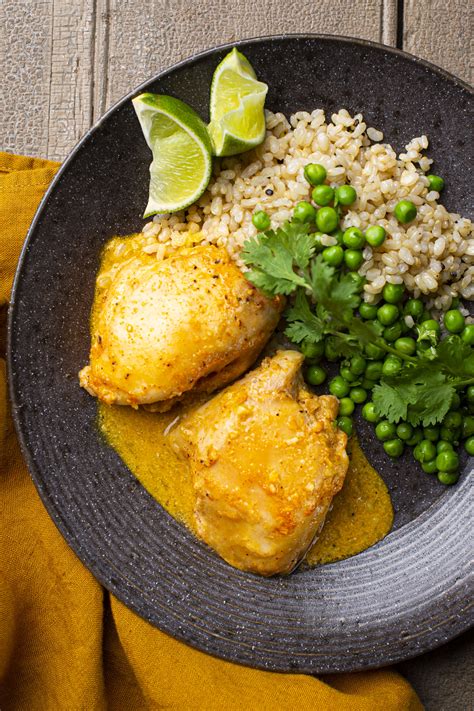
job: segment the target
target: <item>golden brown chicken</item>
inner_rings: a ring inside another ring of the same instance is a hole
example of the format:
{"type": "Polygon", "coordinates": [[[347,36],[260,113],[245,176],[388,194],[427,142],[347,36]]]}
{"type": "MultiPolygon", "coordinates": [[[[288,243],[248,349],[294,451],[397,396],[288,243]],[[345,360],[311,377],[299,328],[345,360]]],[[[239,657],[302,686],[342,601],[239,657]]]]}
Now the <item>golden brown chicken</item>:
{"type": "Polygon", "coordinates": [[[90,392],[108,404],[131,405],[158,403],[154,409],[166,410],[185,393],[194,390],[209,392],[232,381],[252,365],[277,324],[282,304],[279,299],[269,300],[248,282],[224,249],[213,246],[199,246],[179,250],[167,259],[161,261],[144,253],[135,254],[116,269],[106,293],[99,303],[93,324],[90,364],[80,372],[80,384],[90,392]]]}
{"type": "Polygon", "coordinates": [[[265,359],[259,367],[184,417],[170,434],[171,443],[176,452],[190,461],[195,493],[194,517],[198,534],[228,562],[238,568],[268,576],[278,573],[290,573],[302,558],[320,530],[333,497],[341,489],[348,466],[348,459],[345,449],[348,437],[334,426],[339,402],[332,396],[317,397],[305,388],[301,375],[302,355],[295,351],[279,351],[274,357],[265,359]]]}

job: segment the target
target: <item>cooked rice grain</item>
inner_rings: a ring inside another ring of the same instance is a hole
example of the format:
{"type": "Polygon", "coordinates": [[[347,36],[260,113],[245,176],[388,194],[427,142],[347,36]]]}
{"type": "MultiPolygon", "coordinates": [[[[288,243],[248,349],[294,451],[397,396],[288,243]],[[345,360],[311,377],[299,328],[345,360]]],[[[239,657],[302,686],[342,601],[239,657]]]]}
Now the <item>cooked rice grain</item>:
{"type": "Polygon", "coordinates": [[[428,295],[428,308],[441,312],[449,308],[454,297],[474,298],[474,250],[472,221],[450,212],[438,203],[439,193],[429,190],[426,174],[433,161],[421,153],[429,147],[427,135],[412,139],[398,157],[390,145],[382,143],[383,132],[366,126],[360,113],[353,117],[343,108],[327,122],[323,110],[299,111],[287,119],[283,114],[266,111],[267,132],[264,143],[248,153],[215,161],[212,181],[198,202],[185,211],[171,215],[158,215],[143,228],[145,252],[154,253],[153,242],[165,245],[155,252],[160,259],[175,248],[198,243],[223,245],[240,266],[244,266],[239,256],[244,242],[258,232],[252,223],[252,214],[257,210],[266,210],[275,228],[291,217],[292,208],[301,200],[310,200],[311,187],[303,176],[306,163],[320,163],[326,168],[329,183],[334,187],[348,182],[357,190],[358,200],[343,216],[342,227],[356,226],[363,230],[374,224],[384,226],[388,236],[381,248],[364,250],[365,261],[359,272],[368,279],[364,288],[366,301],[377,301],[385,283],[402,283],[417,296],[428,295]],[[393,215],[394,206],[402,199],[411,200],[418,208],[417,218],[407,226],[399,224],[393,215]]]}

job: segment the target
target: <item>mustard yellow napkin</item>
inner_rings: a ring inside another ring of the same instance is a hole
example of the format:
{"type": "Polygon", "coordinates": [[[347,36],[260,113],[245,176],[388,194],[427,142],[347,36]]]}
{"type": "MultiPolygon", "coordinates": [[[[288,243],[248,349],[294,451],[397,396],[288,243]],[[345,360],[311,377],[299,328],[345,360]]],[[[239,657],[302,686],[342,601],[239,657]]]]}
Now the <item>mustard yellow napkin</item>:
{"type": "MultiPolygon", "coordinates": [[[[44,509],[23,463],[7,408],[5,366],[3,358],[0,363],[0,706],[3,711],[73,711],[165,709],[169,711],[256,711],[297,709],[301,711],[417,711],[423,708],[411,687],[394,671],[384,670],[319,678],[302,675],[287,675],[258,671],[218,660],[184,645],[149,625],[104,591],[65,543],[44,509]]],[[[56,163],[0,153],[0,311],[3,317],[20,248],[37,205],[58,167],[56,163]]]]}

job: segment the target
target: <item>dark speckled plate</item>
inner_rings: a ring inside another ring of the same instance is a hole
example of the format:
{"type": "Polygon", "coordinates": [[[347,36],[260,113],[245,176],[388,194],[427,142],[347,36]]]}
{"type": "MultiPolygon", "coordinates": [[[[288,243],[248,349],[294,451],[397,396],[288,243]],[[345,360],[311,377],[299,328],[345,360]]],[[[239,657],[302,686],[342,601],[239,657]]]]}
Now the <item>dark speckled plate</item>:
{"type": "MultiPolygon", "coordinates": [[[[141,486],[111,448],[100,439],[96,426],[96,402],[78,387],[77,372],[88,359],[89,315],[101,247],[110,236],[140,230],[147,195],[149,154],[129,99],[143,89],[176,95],[206,116],[212,71],[230,48],[224,47],[197,56],[157,76],[117,104],[78,144],[56,177],[33,222],[17,273],[10,316],[10,381],[15,421],[32,476],[49,513],[70,545],[103,585],[144,618],[168,633],[204,651],[243,664],[282,671],[331,672],[379,666],[421,653],[444,642],[470,625],[473,491],[467,465],[457,486],[447,489],[419,470],[409,457],[393,465],[375,443],[371,433],[362,428],[365,449],[388,483],[396,510],[395,528],[382,543],[348,560],[311,570],[301,570],[286,578],[263,579],[232,569],[165,512],[141,486]]],[[[269,84],[268,107],[285,112],[322,107],[329,113],[342,106],[354,113],[362,111],[369,124],[382,129],[387,140],[400,150],[411,137],[428,134],[437,171],[447,179],[443,200],[449,208],[468,215],[473,183],[467,168],[472,162],[473,97],[466,85],[439,69],[399,52],[369,43],[322,36],[292,36],[247,41],[240,44],[261,79],[269,84]]]]}

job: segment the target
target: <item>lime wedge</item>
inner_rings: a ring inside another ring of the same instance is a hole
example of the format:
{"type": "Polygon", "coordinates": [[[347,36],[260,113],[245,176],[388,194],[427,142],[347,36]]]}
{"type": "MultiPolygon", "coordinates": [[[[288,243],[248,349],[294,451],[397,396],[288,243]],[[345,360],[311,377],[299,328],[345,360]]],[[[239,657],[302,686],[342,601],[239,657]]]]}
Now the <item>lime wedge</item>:
{"type": "Polygon", "coordinates": [[[166,213],[178,211],[187,207],[193,203],[202,195],[210,180],[212,168],[212,147],[205,124],[194,110],[182,101],[169,96],[144,93],[132,100],[145,138],[153,154],[153,160],[150,166],[149,200],[144,214],[145,218],[157,213],[166,213]]]}
{"type": "Polygon", "coordinates": [[[213,145],[215,156],[230,156],[246,151],[262,143],[265,136],[265,127],[264,104],[268,88],[266,84],[257,80],[254,70],[244,55],[234,48],[223,60],[215,70],[212,81],[210,103],[210,122],[208,129],[213,145]]]}

